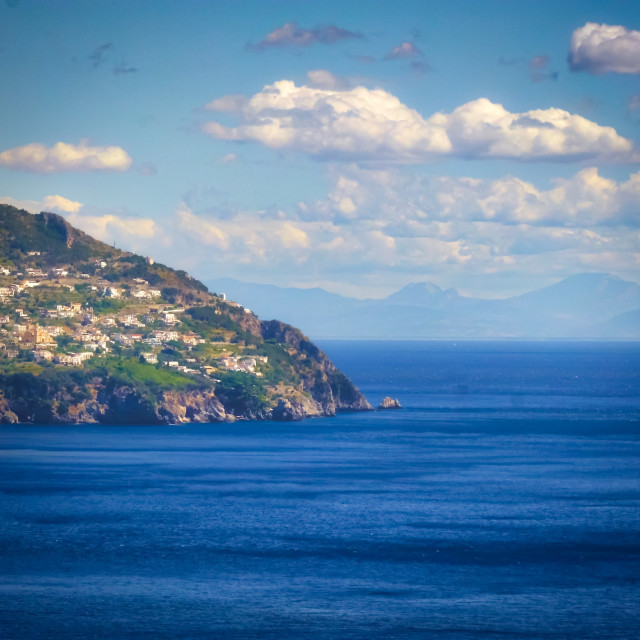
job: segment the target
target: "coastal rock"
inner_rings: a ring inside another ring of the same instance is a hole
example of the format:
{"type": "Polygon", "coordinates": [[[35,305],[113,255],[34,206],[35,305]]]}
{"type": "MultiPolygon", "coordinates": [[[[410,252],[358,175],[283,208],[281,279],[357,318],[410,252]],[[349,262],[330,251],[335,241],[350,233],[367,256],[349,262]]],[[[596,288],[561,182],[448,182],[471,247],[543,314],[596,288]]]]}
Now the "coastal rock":
{"type": "Polygon", "coordinates": [[[156,412],[159,419],[163,422],[173,424],[192,423],[231,422],[235,420],[235,416],[226,412],[225,408],[213,392],[207,390],[186,392],[168,391],[163,394],[156,412]]]}
{"type": "Polygon", "coordinates": [[[391,398],[390,396],[386,396],[378,406],[377,408],[378,410],[397,409],[402,409],[401,405],[398,399],[391,398]]]}
{"type": "Polygon", "coordinates": [[[301,420],[307,417],[317,417],[325,415],[332,415],[327,413],[321,404],[311,398],[301,394],[294,397],[280,398],[276,406],[272,411],[271,416],[273,420],[282,421],[296,421],[301,420]]]}
{"type": "Polygon", "coordinates": [[[19,422],[18,416],[10,409],[8,404],[4,396],[0,391],[0,424],[15,424],[19,422]]]}

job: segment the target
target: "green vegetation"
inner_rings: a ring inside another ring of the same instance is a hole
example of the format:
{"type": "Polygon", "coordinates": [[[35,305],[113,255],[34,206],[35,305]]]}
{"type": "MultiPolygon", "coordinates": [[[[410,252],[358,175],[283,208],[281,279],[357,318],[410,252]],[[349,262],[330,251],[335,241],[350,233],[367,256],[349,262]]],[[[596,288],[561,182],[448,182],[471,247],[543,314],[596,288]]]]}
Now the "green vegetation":
{"type": "Polygon", "coordinates": [[[216,387],[216,395],[220,398],[224,405],[233,409],[235,414],[240,414],[249,412],[255,414],[267,408],[269,403],[269,396],[267,387],[262,381],[258,379],[239,372],[227,372],[220,375],[220,381],[216,387]]]}
{"type": "Polygon", "coordinates": [[[168,369],[140,363],[138,359],[131,357],[120,357],[111,358],[92,369],[95,374],[102,378],[112,378],[122,384],[130,384],[137,388],[147,387],[155,394],[171,389],[178,390],[201,388],[209,385],[203,380],[199,381],[193,378],[168,369]]]}

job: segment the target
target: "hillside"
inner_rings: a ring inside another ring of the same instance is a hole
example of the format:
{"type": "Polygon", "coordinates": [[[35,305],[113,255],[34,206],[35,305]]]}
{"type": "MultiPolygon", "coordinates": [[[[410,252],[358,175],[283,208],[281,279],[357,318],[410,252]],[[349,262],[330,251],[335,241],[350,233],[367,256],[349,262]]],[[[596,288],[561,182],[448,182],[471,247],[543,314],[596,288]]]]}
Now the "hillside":
{"type": "Polygon", "coordinates": [[[271,317],[278,310],[284,315],[283,319],[300,327],[315,339],[331,338],[352,339],[640,339],[640,323],[635,321],[640,311],[640,285],[608,274],[589,273],[573,276],[553,285],[520,296],[499,300],[490,300],[463,296],[453,289],[443,290],[431,283],[414,283],[383,299],[357,299],[342,297],[320,289],[304,289],[269,287],[267,296],[263,286],[228,279],[212,280],[208,284],[232,296],[239,295],[262,317],[271,317]]]}
{"type": "Polygon", "coordinates": [[[299,330],[276,320],[264,322],[244,306],[208,291],[206,286],[187,274],[138,255],[117,250],[75,229],[61,217],[51,213],[31,214],[7,205],[0,205],[0,421],[42,423],[167,423],[232,421],[238,419],[298,419],[310,416],[333,415],[339,410],[370,410],[368,402],[353,385],[299,330]]]}

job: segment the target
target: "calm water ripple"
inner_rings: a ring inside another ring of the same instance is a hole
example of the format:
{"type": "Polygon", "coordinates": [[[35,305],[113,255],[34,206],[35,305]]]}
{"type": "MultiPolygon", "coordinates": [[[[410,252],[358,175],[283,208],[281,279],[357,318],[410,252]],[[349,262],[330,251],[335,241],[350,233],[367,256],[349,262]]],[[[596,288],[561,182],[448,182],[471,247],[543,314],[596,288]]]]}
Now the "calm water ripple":
{"type": "Polygon", "coordinates": [[[388,394],[398,397],[406,409],[284,424],[207,425],[163,428],[108,427],[0,427],[0,637],[9,639],[128,638],[430,638],[637,639],[640,625],[640,345],[558,343],[327,343],[321,345],[375,403],[388,394]]]}

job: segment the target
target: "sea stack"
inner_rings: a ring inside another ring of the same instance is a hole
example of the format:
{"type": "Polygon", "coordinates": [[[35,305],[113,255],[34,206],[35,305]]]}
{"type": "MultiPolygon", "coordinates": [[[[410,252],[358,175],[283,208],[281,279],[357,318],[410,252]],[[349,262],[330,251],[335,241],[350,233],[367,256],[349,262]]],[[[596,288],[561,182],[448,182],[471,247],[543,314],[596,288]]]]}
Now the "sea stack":
{"type": "Polygon", "coordinates": [[[377,407],[378,410],[395,409],[402,409],[401,405],[398,399],[394,399],[387,395],[377,407]]]}

